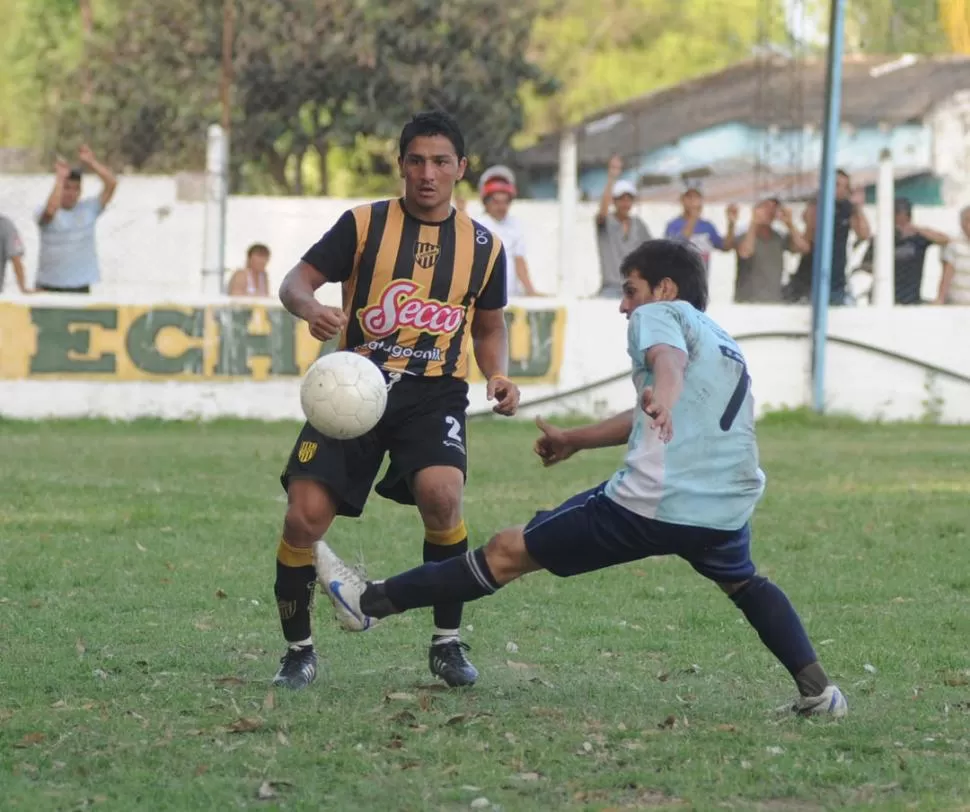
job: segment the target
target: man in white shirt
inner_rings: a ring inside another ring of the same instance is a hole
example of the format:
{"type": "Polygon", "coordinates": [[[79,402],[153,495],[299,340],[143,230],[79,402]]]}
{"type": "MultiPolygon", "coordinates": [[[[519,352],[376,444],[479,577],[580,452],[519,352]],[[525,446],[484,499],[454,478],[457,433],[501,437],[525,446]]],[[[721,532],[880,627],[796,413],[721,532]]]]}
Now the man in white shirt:
{"type": "Polygon", "coordinates": [[[74,293],[89,293],[91,285],[100,279],[95,237],[96,222],[113,196],[117,183],[114,174],[97,160],[90,148],[85,145],[79,150],[79,158],[83,166],[97,175],[103,183],[100,196],[81,199],[82,172],[73,169],[64,161],[59,159],[55,167],[55,185],[45,205],[36,213],[40,230],[40,248],[36,285],[39,291],[74,293]]]}
{"type": "Polygon", "coordinates": [[[959,238],[949,242],[942,254],[943,268],[936,304],[970,305],[970,206],[961,209],[960,217],[962,234],[959,238]]]}
{"type": "Polygon", "coordinates": [[[520,296],[534,296],[538,295],[531,281],[525,254],[526,250],[525,232],[520,221],[509,214],[510,204],[517,194],[513,172],[505,167],[493,166],[484,172],[479,183],[479,189],[485,212],[475,219],[498,236],[505,248],[508,259],[507,268],[507,289],[509,298],[520,296]]]}

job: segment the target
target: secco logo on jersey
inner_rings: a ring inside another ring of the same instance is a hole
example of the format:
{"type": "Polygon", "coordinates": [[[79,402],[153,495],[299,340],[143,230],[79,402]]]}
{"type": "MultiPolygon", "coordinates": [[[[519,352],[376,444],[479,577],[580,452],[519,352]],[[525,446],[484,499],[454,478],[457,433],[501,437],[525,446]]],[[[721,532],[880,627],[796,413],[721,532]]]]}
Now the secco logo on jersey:
{"type": "Polygon", "coordinates": [[[358,313],[358,318],[366,333],[376,338],[384,338],[403,328],[411,328],[435,335],[442,335],[456,332],[461,325],[465,315],[465,308],[429,299],[425,299],[415,295],[422,287],[410,280],[402,279],[391,282],[384,290],[377,304],[361,309],[358,313]]]}

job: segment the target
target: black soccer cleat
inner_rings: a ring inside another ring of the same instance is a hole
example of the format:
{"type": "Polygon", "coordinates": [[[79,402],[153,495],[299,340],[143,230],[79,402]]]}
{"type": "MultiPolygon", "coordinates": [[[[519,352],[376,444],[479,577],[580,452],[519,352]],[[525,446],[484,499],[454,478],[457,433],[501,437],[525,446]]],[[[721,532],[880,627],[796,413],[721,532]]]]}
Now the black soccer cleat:
{"type": "Polygon", "coordinates": [[[272,681],[272,685],[286,687],[296,691],[307,687],[315,680],[317,669],[317,654],[311,646],[301,648],[289,648],[280,661],[281,666],[272,681]]]}
{"type": "Polygon", "coordinates": [[[464,687],[473,685],[479,677],[477,669],[472,665],[465,655],[465,651],[470,650],[470,646],[465,642],[453,639],[442,643],[433,643],[429,650],[429,665],[431,673],[440,678],[450,687],[464,687]]]}

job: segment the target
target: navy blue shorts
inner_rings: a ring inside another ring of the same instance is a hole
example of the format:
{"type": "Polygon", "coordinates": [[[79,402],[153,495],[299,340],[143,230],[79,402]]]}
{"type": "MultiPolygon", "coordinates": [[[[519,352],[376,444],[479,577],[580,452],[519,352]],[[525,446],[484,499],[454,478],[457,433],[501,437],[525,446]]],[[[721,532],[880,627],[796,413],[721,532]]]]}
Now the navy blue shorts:
{"type": "Polygon", "coordinates": [[[558,576],[568,577],[653,556],[676,555],[684,559],[702,576],[719,583],[735,583],[751,579],[756,573],[750,554],[750,531],[748,523],[735,532],[673,524],[642,517],[617,504],[604,494],[604,483],[595,488],[572,497],[555,509],[538,513],[525,528],[525,542],[528,553],[543,568],[558,576]]]}

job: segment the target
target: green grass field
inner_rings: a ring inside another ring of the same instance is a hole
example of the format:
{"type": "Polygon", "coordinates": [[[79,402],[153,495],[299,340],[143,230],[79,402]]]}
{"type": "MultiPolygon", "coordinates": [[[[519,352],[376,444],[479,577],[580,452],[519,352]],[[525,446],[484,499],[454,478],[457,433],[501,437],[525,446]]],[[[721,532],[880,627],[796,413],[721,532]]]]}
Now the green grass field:
{"type": "MultiPolygon", "coordinates": [[[[790,683],[730,602],[678,560],[654,560],[567,581],[538,574],[466,609],[466,636],[483,677],[473,690],[449,693],[430,683],[425,657],[431,613],[394,618],[369,635],[337,632],[325,600],[317,603],[315,638],[324,664],[315,686],[297,695],[269,689],[281,650],[272,591],[275,549],[284,505],[277,477],[298,428],[294,424],[0,423],[0,808],[9,809],[559,810],[641,808],[805,810],[839,808],[970,809],[970,428],[875,426],[789,415],[772,417],[759,426],[769,487],[755,522],[755,553],[762,571],[785,588],[801,611],[825,665],[850,698],[850,716],[841,723],[801,720],[776,712],[793,697],[790,683]]],[[[597,452],[545,472],[532,457],[530,425],[484,421],[470,425],[472,466],[466,505],[473,543],[608,476],[621,450],[597,452]]],[[[372,576],[388,575],[419,560],[422,534],[416,513],[374,497],[362,521],[338,523],[329,540],[346,558],[362,558],[372,576]]]]}

